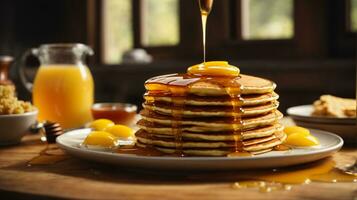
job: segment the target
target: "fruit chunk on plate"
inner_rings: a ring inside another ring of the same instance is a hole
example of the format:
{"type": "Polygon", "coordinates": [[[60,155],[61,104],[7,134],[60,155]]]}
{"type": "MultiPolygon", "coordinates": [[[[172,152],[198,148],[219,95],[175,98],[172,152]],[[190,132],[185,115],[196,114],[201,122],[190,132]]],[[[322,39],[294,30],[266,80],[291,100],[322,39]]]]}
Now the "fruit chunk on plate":
{"type": "Polygon", "coordinates": [[[82,143],[82,147],[83,146],[90,149],[103,150],[109,150],[114,149],[119,147],[121,140],[128,141],[136,141],[132,129],[124,125],[115,125],[111,120],[105,119],[99,119],[92,122],[89,126],[92,130],[82,143]]]}
{"type": "Polygon", "coordinates": [[[130,137],[134,137],[134,133],[132,129],[129,127],[124,125],[120,125],[118,124],[116,125],[110,126],[104,129],[104,131],[109,133],[119,138],[121,138],[125,139],[130,137]]]}
{"type": "Polygon", "coordinates": [[[309,147],[319,145],[319,142],[317,138],[312,135],[311,135],[309,130],[305,128],[297,126],[291,126],[285,128],[284,131],[287,135],[287,139],[285,140],[285,144],[292,146],[299,147],[309,147]]]}
{"type": "Polygon", "coordinates": [[[102,131],[108,127],[116,125],[111,120],[105,119],[99,119],[97,120],[96,120],[90,123],[89,127],[93,129],[98,131],[102,131]]]}
{"type": "Polygon", "coordinates": [[[101,131],[92,131],[85,139],[83,143],[86,147],[93,149],[112,149],[116,147],[117,145],[117,139],[111,134],[107,132],[101,131]]]}

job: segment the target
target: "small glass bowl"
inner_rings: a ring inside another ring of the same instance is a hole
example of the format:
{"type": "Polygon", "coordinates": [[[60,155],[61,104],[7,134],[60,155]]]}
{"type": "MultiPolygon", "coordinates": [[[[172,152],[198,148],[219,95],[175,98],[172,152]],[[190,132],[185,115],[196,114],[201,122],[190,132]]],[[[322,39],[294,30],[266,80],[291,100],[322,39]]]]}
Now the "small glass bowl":
{"type": "Polygon", "coordinates": [[[132,126],[135,122],[136,117],[137,113],[137,106],[132,104],[124,103],[95,103],[92,107],[91,109],[92,115],[94,119],[108,119],[112,121],[116,124],[122,124],[128,126],[132,126]]]}

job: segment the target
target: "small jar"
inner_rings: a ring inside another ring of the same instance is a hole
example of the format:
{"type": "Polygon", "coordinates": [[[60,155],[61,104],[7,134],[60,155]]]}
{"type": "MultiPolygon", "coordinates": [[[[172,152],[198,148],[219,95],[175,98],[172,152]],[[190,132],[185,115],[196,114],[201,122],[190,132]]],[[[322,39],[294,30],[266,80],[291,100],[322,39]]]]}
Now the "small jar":
{"type": "Polygon", "coordinates": [[[0,85],[10,85],[14,86],[13,82],[10,79],[8,75],[9,73],[10,67],[13,62],[13,57],[4,55],[5,56],[0,56],[0,85]]]}

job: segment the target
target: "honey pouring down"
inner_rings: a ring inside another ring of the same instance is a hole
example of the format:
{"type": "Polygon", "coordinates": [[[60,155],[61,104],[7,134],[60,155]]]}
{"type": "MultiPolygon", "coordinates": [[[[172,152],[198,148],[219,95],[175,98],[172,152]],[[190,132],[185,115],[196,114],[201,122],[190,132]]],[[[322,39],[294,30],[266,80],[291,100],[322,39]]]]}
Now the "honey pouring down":
{"type": "Polygon", "coordinates": [[[212,9],[213,4],[213,0],[198,0],[199,4],[201,17],[202,25],[202,31],[203,49],[203,58],[204,64],[206,61],[206,27],[208,15],[209,15],[212,9]]]}
{"type": "MultiPolygon", "coordinates": [[[[240,115],[241,115],[241,109],[242,101],[240,95],[240,88],[241,86],[232,80],[225,80],[225,84],[222,85],[225,87],[228,95],[231,97],[231,101],[232,105],[234,122],[233,123],[234,134],[235,148],[235,154],[229,154],[230,156],[245,155],[249,155],[240,151],[238,142],[241,138],[240,133],[241,125],[242,123],[240,115]]],[[[202,33],[203,55],[203,65],[199,66],[195,66],[188,70],[196,70],[195,74],[196,73],[205,71],[206,65],[206,34],[207,19],[212,9],[213,4],[213,0],[198,0],[199,4],[201,17],[202,27],[202,33]]],[[[223,69],[218,66],[213,67],[208,75],[214,76],[217,75],[221,75],[224,73],[223,75],[228,75],[228,77],[233,76],[239,76],[239,68],[238,70],[238,75],[237,72],[234,68],[228,68],[223,69]]],[[[205,74],[207,75],[207,71],[205,74]]]]}

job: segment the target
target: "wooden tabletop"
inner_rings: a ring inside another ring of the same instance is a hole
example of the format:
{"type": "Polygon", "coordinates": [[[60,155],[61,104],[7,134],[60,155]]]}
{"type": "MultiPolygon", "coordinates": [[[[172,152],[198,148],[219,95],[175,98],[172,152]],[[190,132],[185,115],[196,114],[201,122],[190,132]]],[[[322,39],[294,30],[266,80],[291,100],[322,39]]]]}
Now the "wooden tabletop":
{"type": "MultiPolygon", "coordinates": [[[[41,159],[34,160],[47,145],[40,141],[39,135],[27,135],[20,145],[0,148],[0,196],[9,199],[45,199],[49,198],[88,199],[236,199],[275,199],[329,199],[334,200],[357,199],[357,183],[322,183],[316,182],[300,185],[293,185],[290,191],[281,190],[265,193],[254,188],[244,189],[236,189],[233,185],[236,180],[227,178],[219,180],[213,171],[194,179],[190,178],[195,172],[180,173],[176,172],[145,171],[138,169],[127,169],[80,160],[65,154],[59,150],[54,150],[54,154],[60,155],[58,160],[53,160],[53,164],[41,164],[41,159]]],[[[357,148],[350,147],[343,149],[334,155],[333,159],[340,165],[350,165],[357,159],[357,148]]]]}

